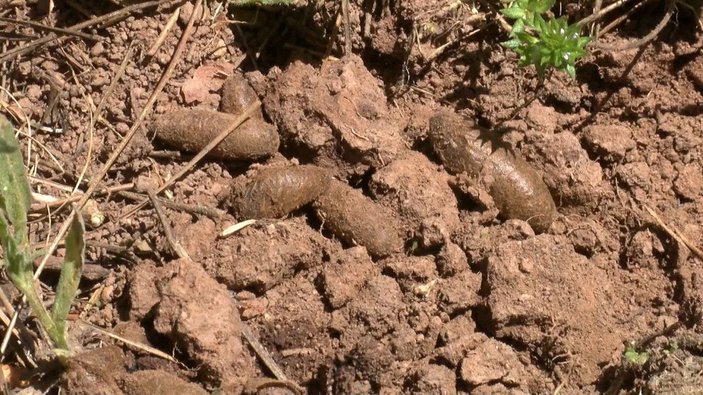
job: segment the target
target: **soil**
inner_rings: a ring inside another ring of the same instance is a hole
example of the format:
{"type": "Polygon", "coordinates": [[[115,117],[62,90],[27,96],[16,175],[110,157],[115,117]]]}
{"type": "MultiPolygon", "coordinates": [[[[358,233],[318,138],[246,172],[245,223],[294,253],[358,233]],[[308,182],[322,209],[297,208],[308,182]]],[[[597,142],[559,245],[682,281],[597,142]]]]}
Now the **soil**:
{"type": "MultiPolygon", "coordinates": [[[[499,45],[506,35],[484,2],[427,1],[377,2],[350,0],[348,43],[339,2],[325,0],[309,6],[234,8],[211,2],[205,12],[196,12],[193,33],[147,118],[99,185],[112,191],[93,195],[87,239],[86,271],[68,323],[73,357],[59,370],[34,320],[24,312],[3,360],[12,367],[28,366],[27,354],[40,366],[13,383],[36,390],[71,394],[240,393],[381,394],[700,394],[703,359],[703,257],[694,249],[703,245],[703,31],[690,7],[678,6],[677,17],[647,46],[620,51],[593,48],[577,65],[575,79],[554,71],[540,88],[533,68],[518,68],[516,55],[499,45]],[[520,166],[500,174],[502,161],[487,167],[439,150],[429,123],[438,113],[456,117],[442,137],[460,141],[480,129],[520,166]],[[150,203],[140,208],[130,191],[143,198],[176,175],[200,149],[228,127],[257,99],[262,108],[162,194],[163,220],[150,203]],[[525,206],[548,220],[513,214],[512,208],[525,206]],[[119,341],[78,322],[82,320],[122,337],[119,341]],[[221,232],[247,219],[256,219],[226,237],[221,232]],[[520,191],[538,190],[536,201],[520,191]]],[[[181,1],[137,11],[73,35],[6,59],[3,54],[49,32],[16,23],[20,19],[64,28],[121,8],[116,2],[77,5],[57,0],[48,16],[33,1],[0,1],[2,84],[0,109],[16,126],[34,193],[61,199],[88,188],[144,109],[195,10],[187,1],[157,51],[148,52],[181,1]]],[[[666,2],[649,2],[598,40],[619,47],[645,35],[661,20],[666,2]]],[[[32,244],[40,248],[51,242],[71,206],[36,201],[30,215],[32,244]]],[[[45,297],[50,304],[60,262],[57,257],[41,275],[45,297]]],[[[591,7],[568,1],[559,3],[574,21],[591,14],[591,7]]],[[[2,288],[18,304],[21,297],[6,283],[2,288]]],[[[604,25],[626,12],[621,8],[605,18],[604,25]]]]}

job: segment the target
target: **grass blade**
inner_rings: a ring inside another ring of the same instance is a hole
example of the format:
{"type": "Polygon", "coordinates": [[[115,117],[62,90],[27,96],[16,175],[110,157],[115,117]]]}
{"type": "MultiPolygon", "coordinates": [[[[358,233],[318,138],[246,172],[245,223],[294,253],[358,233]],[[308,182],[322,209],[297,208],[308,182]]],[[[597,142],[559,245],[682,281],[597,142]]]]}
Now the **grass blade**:
{"type": "Polygon", "coordinates": [[[84,260],[85,247],[84,234],[85,230],[82,217],[79,213],[75,212],[73,216],[72,223],[65,240],[66,250],[57,288],[55,301],[51,313],[52,318],[56,326],[57,336],[61,337],[65,339],[66,334],[65,329],[66,319],[78,288],[84,260]]]}
{"type": "Polygon", "coordinates": [[[10,122],[4,116],[0,115],[0,208],[6,212],[9,222],[14,226],[14,234],[21,237],[25,241],[27,232],[26,227],[27,219],[27,215],[31,202],[31,195],[30,188],[25,173],[21,155],[19,149],[18,143],[14,135],[13,128],[10,122]]]}

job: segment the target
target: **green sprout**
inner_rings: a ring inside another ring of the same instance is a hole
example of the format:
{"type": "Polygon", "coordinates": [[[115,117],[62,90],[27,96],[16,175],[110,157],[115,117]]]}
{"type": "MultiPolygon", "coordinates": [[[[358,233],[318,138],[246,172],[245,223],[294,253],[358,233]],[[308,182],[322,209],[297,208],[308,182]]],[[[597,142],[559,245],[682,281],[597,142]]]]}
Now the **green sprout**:
{"type": "Polygon", "coordinates": [[[623,354],[623,359],[624,365],[632,367],[639,367],[645,364],[649,359],[649,353],[645,351],[639,351],[635,348],[634,344],[629,344],[626,348],[623,354]]]}
{"type": "Polygon", "coordinates": [[[499,11],[508,18],[514,20],[509,40],[501,44],[519,54],[519,65],[523,67],[534,65],[540,79],[544,77],[545,70],[550,67],[563,71],[575,79],[575,62],[585,55],[585,46],[590,42],[591,38],[587,36],[581,36],[579,25],[569,25],[566,17],[554,18],[550,16],[546,21],[543,16],[554,4],[555,0],[516,0],[507,7],[499,11]]]}
{"type": "Polygon", "coordinates": [[[0,262],[0,266],[4,266],[10,279],[14,285],[23,295],[32,312],[56,348],[55,351],[60,360],[65,360],[65,356],[70,355],[66,333],[66,320],[72,302],[78,287],[84,260],[84,227],[81,215],[74,213],[71,225],[65,240],[65,255],[57,287],[54,303],[50,313],[44,306],[35,286],[34,269],[33,261],[36,255],[30,249],[27,215],[31,202],[31,194],[18,145],[11,123],[0,114],[0,242],[3,248],[4,257],[0,262]]]}

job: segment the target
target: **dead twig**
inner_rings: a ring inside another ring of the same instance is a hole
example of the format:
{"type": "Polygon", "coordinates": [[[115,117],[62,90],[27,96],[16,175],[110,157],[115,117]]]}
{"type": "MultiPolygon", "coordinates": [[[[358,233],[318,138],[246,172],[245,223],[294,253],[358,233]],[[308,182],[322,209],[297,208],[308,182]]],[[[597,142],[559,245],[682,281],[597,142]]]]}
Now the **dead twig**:
{"type": "Polygon", "coordinates": [[[633,42],[622,45],[612,45],[595,42],[591,44],[592,47],[610,51],[621,51],[643,47],[650,42],[665,28],[674,12],[675,8],[676,0],[667,0],[667,8],[665,14],[655,28],[645,36],[640,39],[633,42]]]}
{"type": "MultiPolygon", "coordinates": [[[[219,209],[210,207],[173,202],[173,201],[157,198],[160,204],[170,209],[186,212],[195,215],[204,215],[210,218],[215,219],[221,218],[225,213],[224,211],[219,209]]],[[[144,200],[145,196],[141,194],[124,190],[117,193],[120,196],[130,200],[140,202],[144,200]]]]}
{"type": "Polygon", "coordinates": [[[104,39],[102,37],[95,35],[84,33],[80,31],[45,25],[40,23],[28,20],[19,20],[1,17],[0,18],[0,22],[11,24],[23,25],[52,32],[53,32],[80,37],[88,40],[95,41],[101,41],[104,39]]]}
{"type": "Polygon", "coordinates": [[[609,13],[632,0],[619,0],[603,8],[591,15],[581,20],[576,23],[577,26],[584,26],[596,21],[602,18],[609,13]]]}
{"type": "Polygon", "coordinates": [[[168,34],[177,21],[180,14],[181,7],[178,7],[173,13],[166,23],[164,27],[159,35],[156,40],[148,50],[146,53],[146,57],[153,57],[161,46],[165,40],[168,34]]]}
{"type": "Polygon", "coordinates": [[[176,255],[180,258],[186,258],[190,259],[189,255],[181,245],[179,241],[174,237],[170,224],[163,210],[159,200],[153,192],[150,189],[147,193],[152,204],[162,225],[167,240],[171,248],[176,255]]]}
{"type": "Polygon", "coordinates": [[[643,205],[643,207],[655,220],[661,228],[665,230],[668,234],[678,242],[684,245],[695,254],[698,258],[703,260],[703,251],[676,229],[667,225],[656,212],[647,205],[643,205]]]}
{"type": "Polygon", "coordinates": [[[107,330],[98,327],[82,320],[78,320],[77,322],[99,333],[103,334],[107,336],[123,343],[137,350],[146,352],[174,363],[179,364],[177,360],[171,356],[153,347],[143,344],[135,342],[115,334],[107,330]]]}
{"type": "Polygon", "coordinates": [[[352,54],[351,31],[349,9],[349,0],[342,0],[341,4],[343,17],[345,40],[345,47],[344,54],[348,56],[352,54]]]}
{"type": "Polygon", "coordinates": [[[601,36],[605,34],[614,28],[629,17],[633,13],[639,9],[643,6],[647,4],[653,0],[644,0],[627,9],[624,14],[616,18],[603,28],[598,31],[597,37],[601,36]]]}
{"type": "MultiPolygon", "coordinates": [[[[585,119],[578,124],[575,129],[576,131],[580,131],[587,125],[594,120],[597,115],[605,106],[613,96],[619,90],[615,89],[609,89],[607,95],[598,103],[596,105],[592,113],[585,119]]],[[[640,47],[637,53],[626,67],[618,80],[618,84],[622,84],[628,74],[632,71],[634,67],[645,52],[646,47],[640,47]]]]}
{"type": "MultiPolygon", "coordinates": [[[[175,49],[170,62],[164,71],[156,87],[142,109],[138,117],[120,144],[115,150],[112,155],[101,169],[97,175],[93,177],[87,190],[77,204],[77,211],[80,211],[96,190],[103,179],[134,136],[154,104],[158,95],[166,85],[175,67],[176,61],[179,58],[185,47],[185,42],[190,38],[198,8],[202,6],[202,0],[197,0],[193,14],[184,30],[180,40],[175,49]]],[[[45,263],[48,258],[55,250],[58,243],[62,240],[69,228],[72,218],[73,213],[63,224],[41,263],[45,263]]],[[[35,274],[36,279],[41,272],[42,265],[40,266],[35,274]]]]}
{"type": "Polygon", "coordinates": [[[275,388],[287,389],[297,395],[301,395],[304,393],[301,387],[292,381],[286,380],[288,381],[266,378],[253,378],[248,380],[243,393],[247,395],[251,395],[260,394],[264,389],[275,388]]]}
{"type": "Polygon", "coordinates": [[[242,333],[245,338],[257,355],[274,376],[278,380],[287,382],[289,381],[285,374],[260,342],[256,338],[248,327],[248,326],[242,323],[242,333]]]}
{"type": "MultiPolygon", "coordinates": [[[[67,204],[79,201],[84,195],[82,192],[63,199],[58,199],[51,201],[46,201],[33,203],[30,208],[30,212],[36,212],[45,211],[51,208],[63,206],[67,204]]],[[[133,182],[128,184],[118,185],[102,189],[93,193],[95,195],[104,195],[129,190],[134,188],[133,182]]],[[[40,182],[47,182],[49,181],[43,180],[40,182]]]]}

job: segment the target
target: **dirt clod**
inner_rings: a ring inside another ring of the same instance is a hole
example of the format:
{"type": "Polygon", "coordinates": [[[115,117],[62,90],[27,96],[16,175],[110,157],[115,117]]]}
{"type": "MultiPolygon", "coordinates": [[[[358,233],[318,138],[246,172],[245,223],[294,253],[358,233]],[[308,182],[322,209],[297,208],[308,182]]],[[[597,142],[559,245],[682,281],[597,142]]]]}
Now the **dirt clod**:
{"type": "Polygon", "coordinates": [[[201,266],[186,259],[170,262],[171,274],[159,280],[158,289],[160,299],[154,315],[154,329],[174,341],[178,348],[192,359],[197,364],[198,375],[202,380],[220,388],[227,393],[237,393],[242,390],[252,368],[250,358],[243,351],[239,313],[232,299],[225,288],[210,277],[201,266]]]}
{"type": "Polygon", "coordinates": [[[546,359],[565,353],[577,357],[573,362],[578,366],[575,370],[581,382],[593,382],[598,378],[599,365],[610,361],[612,351],[620,346],[621,331],[627,330],[620,323],[617,315],[621,308],[613,302],[615,287],[604,271],[594,266],[582,256],[572,251],[567,239],[562,236],[541,235],[523,242],[507,242],[498,247],[495,253],[488,258],[487,275],[484,286],[489,292],[488,300],[491,316],[491,324],[498,338],[504,338],[547,351],[546,359]],[[533,325],[540,322],[548,325],[533,325]]]}
{"type": "Polygon", "coordinates": [[[311,270],[322,265],[325,255],[334,253],[339,247],[308,226],[303,217],[299,217],[266,225],[254,225],[228,237],[217,240],[202,261],[203,266],[209,274],[232,290],[238,291],[247,290],[257,293],[261,293],[292,277],[301,270],[311,270]]]}
{"type": "Polygon", "coordinates": [[[523,371],[524,367],[511,347],[492,339],[487,339],[472,351],[462,360],[460,368],[460,376],[462,380],[472,386],[501,383],[512,387],[517,386],[524,385],[526,375],[523,371]]]}
{"type": "Polygon", "coordinates": [[[101,348],[84,352],[69,359],[69,364],[63,378],[63,383],[69,394],[84,395],[119,395],[123,394],[116,381],[119,375],[126,372],[126,362],[124,354],[120,348],[115,346],[106,346],[101,348]]]}
{"type": "Polygon", "coordinates": [[[378,270],[370,259],[364,247],[359,246],[347,249],[332,258],[330,263],[325,266],[321,278],[325,296],[330,306],[335,309],[339,308],[357,296],[360,288],[373,274],[378,274],[378,270]]]}
{"type": "Polygon", "coordinates": [[[285,71],[273,70],[268,74],[272,82],[263,101],[265,111],[280,129],[283,141],[288,145],[301,148],[302,153],[310,153],[317,164],[324,165],[334,163],[341,165],[347,163],[365,171],[370,165],[379,168],[390,162],[407,149],[401,137],[401,123],[386,106],[386,99],[380,81],[371,74],[359,57],[351,56],[342,59],[324,61],[319,70],[304,62],[294,61],[285,71]]]}
{"type": "Polygon", "coordinates": [[[590,214],[591,208],[596,205],[600,197],[609,193],[609,187],[603,183],[603,169],[598,163],[590,159],[587,152],[583,149],[578,139],[574,134],[561,132],[553,135],[540,135],[536,137],[534,142],[528,148],[527,156],[545,164],[541,166],[545,176],[544,180],[561,209],[576,207],[582,211],[587,210],[590,214]]]}
{"type": "Polygon", "coordinates": [[[628,127],[621,125],[595,125],[585,129],[584,135],[585,141],[591,151],[603,159],[610,162],[616,162],[623,159],[628,151],[636,147],[636,143],[632,138],[632,132],[628,127]]]}
{"type": "Polygon", "coordinates": [[[195,384],[189,383],[178,377],[162,370],[143,370],[122,376],[120,386],[125,394],[142,395],[169,394],[196,395],[208,395],[207,391],[195,384]]]}
{"type": "Polygon", "coordinates": [[[459,226],[459,216],[457,199],[448,183],[449,177],[423,155],[416,152],[412,152],[394,161],[374,174],[371,179],[369,187],[373,198],[381,204],[392,208],[398,213],[406,228],[406,233],[418,235],[423,241],[423,246],[429,248],[443,243],[459,226]]]}
{"type": "MultiPolygon", "coordinates": [[[[595,48],[599,42],[619,45],[643,36],[661,20],[664,0],[630,8],[620,3],[598,21],[615,27],[599,35],[576,66],[575,79],[555,69],[541,82],[533,67],[519,67],[519,56],[500,44],[506,34],[485,2],[448,0],[348,1],[348,21],[338,1],[294,1],[291,7],[230,7],[209,0],[198,12],[192,2],[183,2],[178,19],[155,45],[177,7],[171,2],[134,11],[143,1],[103,2],[0,0],[3,69],[0,112],[12,120],[36,199],[62,201],[90,189],[101,218],[90,231],[80,292],[71,310],[94,325],[174,356],[174,363],[78,325],[68,326],[74,356],[64,374],[47,361],[42,341],[34,354],[31,340],[43,337],[31,315],[20,314],[21,344],[11,336],[4,363],[13,366],[37,362],[27,394],[45,392],[62,375],[55,392],[71,394],[189,393],[288,395],[250,346],[242,345],[240,317],[286,375],[307,394],[565,394],[604,395],[622,377],[620,393],[697,394],[701,392],[703,305],[703,266],[691,246],[703,247],[703,58],[700,46],[703,33],[689,4],[700,10],[701,0],[678,0],[674,17],[647,47],[622,51],[595,48]],[[461,115],[459,130],[439,136],[482,157],[521,158],[536,170],[527,177],[509,158],[511,181],[488,160],[465,163],[437,149],[430,120],[441,110],[461,115]],[[532,180],[537,173],[554,201],[541,206],[555,218],[550,224],[500,211],[502,199],[531,200],[511,185],[505,197],[490,192],[500,184],[532,180]],[[202,147],[227,128],[245,108],[262,107],[224,143],[177,180],[172,179],[202,147]],[[115,11],[122,17],[81,30],[95,39],[48,31],[36,25],[74,26],[115,11]],[[162,194],[163,216],[150,204],[131,214],[136,192],[152,191],[169,179],[175,182],[162,194]],[[624,346],[635,342],[650,356],[644,366],[622,366],[624,346]],[[193,263],[173,262],[173,237],[185,248],[193,263]],[[190,15],[196,18],[183,52],[176,52],[190,15]],[[259,219],[224,237],[220,232],[252,216],[259,219]],[[152,125],[138,126],[141,112],[155,114],[152,125]],[[318,171],[335,180],[330,194],[318,171]],[[672,324],[678,330],[651,337],[672,324]],[[123,153],[111,158],[121,143],[127,143],[123,153]],[[37,9],[52,2],[53,12],[37,9]],[[36,47],[42,37],[57,37],[36,47]],[[261,182],[259,176],[282,171],[261,182]],[[688,238],[685,246],[673,232],[688,238]]],[[[38,200],[28,218],[33,250],[50,242],[70,211],[50,203],[51,210],[38,210],[38,200]]],[[[64,248],[60,247],[41,275],[42,302],[50,307],[64,248]]],[[[592,15],[594,8],[572,0],[557,2],[550,12],[573,23],[592,15]]],[[[11,283],[0,282],[11,301],[21,297],[11,283]]]]}

